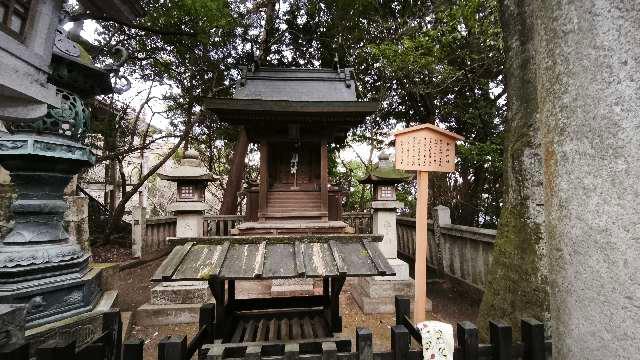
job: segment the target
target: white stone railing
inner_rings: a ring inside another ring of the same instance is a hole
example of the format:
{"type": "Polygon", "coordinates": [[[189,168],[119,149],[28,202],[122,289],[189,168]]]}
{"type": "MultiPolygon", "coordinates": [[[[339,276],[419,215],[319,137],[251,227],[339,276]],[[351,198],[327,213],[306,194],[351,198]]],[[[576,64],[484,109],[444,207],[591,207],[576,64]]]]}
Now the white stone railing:
{"type": "MultiPolygon", "coordinates": [[[[447,207],[440,206],[434,209],[434,217],[439,219],[434,226],[434,221],[428,219],[428,241],[429,247],[428,266],[443,274],[460,281],[480,291],[484,291],[496,236],[496,230],[471,227],[451,224],[447,207]]],[[[398,257],[409,263],[413,275],[413,269],[415,250],[415,218],[397,217],[398,257]]]]}

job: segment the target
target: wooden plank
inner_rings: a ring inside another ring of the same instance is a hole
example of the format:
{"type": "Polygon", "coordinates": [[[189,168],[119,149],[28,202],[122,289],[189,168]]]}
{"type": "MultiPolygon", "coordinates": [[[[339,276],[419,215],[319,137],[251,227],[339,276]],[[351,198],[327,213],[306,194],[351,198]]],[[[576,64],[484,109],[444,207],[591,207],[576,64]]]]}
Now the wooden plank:
{"type": "Polygon", "coordinates": [[[216,260],[216,261],[210,270],[209,278],[218,278],[220,275],[224,262],[226,259],[228,252],[228,251],[230,244],[229,242],[224,242],[220,247],[220,255],[216,260]]]}
{"type": "Polygon", "coordinates": [[[299,319],[295,316],[291,321],[291,339],[294,340],[301,339],[301,328],[299,319]]]}
{"type": "Polygon", "coordinates": [[[276,340],[277,336],[278,328],[276,318],[272,318],[269,323],[269,330],[268,341],[272,341],[276,340]]]}
{"type": "Polygon", "coordinates": [[[170,280],[180,264],[189,251],[193,245],[193,242],[189,242],[181,247],[174,257],[166,259],[167,264],[162,274],[162,281],[170,280]]]}
{"type": "Polygon", "coordinates": [[[173,276],[172,280],[191,280],[208,279],[216,265],[218,263],[223,261],[225,254],[225,247],[217,245],[194,245],[185,257],[173,276]]]}
{"type": "Polygon", "coordinates": [[[395,275],[395,272],[379,249],[378,244],[373,244],[368,241],[362,241],[363,245],[367,251],[376,268],[381,275],[395,275]]]}
{"type": "Polygon", "coordinates": [[[247,324],[247,325],[244,337],[242,341],[243,342],[254,342],[255,340],[256,329],[256,325],[254,320],[250,320],[247,324]]]}
{"type": "Polygon", "coordinates": [[[312,324],[314,331],[318,338],[322,338],[327,337],[329,336],[324,319],[323,318],[319,316],[315,316],[313,319],[312,324]]]}
{"type": "Polygon", "coordinates": [[[189,249],[193,242],[190,242],[180,246],[176,246],[158,268],[150,280],[155,281],[163,281],[165,273],[172,272],[178,266],[179,262],[186,253],[184,249],[189,243],[189,249]]]}
{"type": "Polygon", "coordinates": [[[260,145],[260,156],[259,179],[259,214],[266,212],[267,208],[268,190],[269,185],[268,176],[268,152],[269,154],[268,144],[266,141],[262,141],[260,145]]]}
{"type": "Polygon", "coordinates": [[[304,258],[304,250],[302,245],[300,241],[296,241],[294,247],[296,248],[294,249],[295,255],[295,267],[297,275],[301,277],[305,275],[306,269],[305,271],[304,258]]]}
{"type": "Polygon", "coordinates": [[[311,321],[308,316],[305,316],[302,321],[303,335],[304,338],[315,338],[311,321]]]}
{"type": "Polygon", "coordinates": [[[237,343],[241,341],[242,335],[247,325],[244,321],[240,320],[237,325],[233,335],[232,335],[231,339],[231,343],[237,343]]]}
{"type": "Polygon", "coordinates": [[[290,338],[290,326],[288,318],[284,318],[280,320],[280,340],[284,341],[288,341],[290,338]]]}
{"type": "Polygon", "coordinates": [[[259,261],[258,257],[260,244],[252,243],[246,244],[231,244],[228,249],[226,258],[221,270],[220,274],[223,278],[246,279],[254,278],[259,261]]]}
{"type": "Polygon", "coordinates": [[[268,324],[266,319],[261,319],[258,324],[255,341],[266,341],[266,337],[267,329],[268,324]]]}
{"type": "Polygon", "coordinates": [[[266,248],[262,276],[266,278],[287,278],[299,276],[296,270],[296,265],[294,244],[289,243],[266,243],[268,244],[266,248]]]}
{"type": "Polygon", "coordinates": [[[333,256],[338,272],[340,275],[344,275],[347,273],[347,269],[345,264],[343,260],[338,247],[336,241],[332,240],[330,241],[329,242],[329,246],[333,256]]]}

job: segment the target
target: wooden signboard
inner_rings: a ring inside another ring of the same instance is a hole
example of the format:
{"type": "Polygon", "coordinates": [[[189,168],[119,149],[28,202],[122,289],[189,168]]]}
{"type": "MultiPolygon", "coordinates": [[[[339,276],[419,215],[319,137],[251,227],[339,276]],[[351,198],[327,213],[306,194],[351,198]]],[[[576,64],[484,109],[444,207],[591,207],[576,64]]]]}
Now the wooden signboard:
{"type": "Polygon", "coordinates": [[[439,128],[431,124],[424,124],[399,131],[395,133],[395,144],[396,148],[395,165],[397,169],[417,171],[416,235],[415,254],[415,286],[414,323],[418,323],[426,320],[425,312],[427,295],[426,290],[427,279],[426,266],[428,250],[427,245],[428,171],[451,172],[455,171],[455,149],[456,141],[465,139],[461,136],[439,128]]]}

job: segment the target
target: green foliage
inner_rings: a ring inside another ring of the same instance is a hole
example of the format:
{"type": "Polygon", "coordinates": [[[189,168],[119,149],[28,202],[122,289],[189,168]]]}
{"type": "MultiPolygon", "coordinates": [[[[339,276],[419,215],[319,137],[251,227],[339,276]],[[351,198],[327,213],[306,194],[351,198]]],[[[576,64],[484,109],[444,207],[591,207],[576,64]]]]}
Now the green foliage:
{"type": "MultiPolygon", "coordinates": [[[[502,136],[504,113],[501,36],[496,0],[427,1],[327,0],[292,0],[278,3],[273,22],[266,27],[275,31],[268,35],[266,65],[308,67],[354,67],[357,84],[356,92],[361,100],[380,100],[382,108],[362,126],[352,131],[347,142],[336,147],[334,152],[355,143],[365,143],[372,148],[370,155],[360,160],[363,169],[371,168],[374,154],[389,145],[390,134],[396,127],[431,122],[463,135],[466,139],[459,147],[458,172],[449,176],[434,176],[431,189],[433,202],[451,207],[453,221],[468,225],[496,226],[501,201],[502,136]]],[[[134,54],[127,71],[144,80],[159,79],[174,86],[167,96],[177,120],[195,111],[202,96],[231,96],[238,66],[250,64],[261,47],[260,36],[265,25],[265,4],[271,1],[215,0],[144,0],[149,15],[142,21],[143,25],[162,30],[158,34],[106,24],[101,38],[105,47],[123,45],[134,54]]],[[[223,154],[227,154],[234,133],[222,125],[196,128],[199,135],[191,141],[205,153],[207,142],[224,140],[223,154]]],[[[412,205],[413,189],[407,185],[401,192],[407,204],[412,205]]],[[[176,120],[175,129],[180,129],[180,122],[176,120]]]]}

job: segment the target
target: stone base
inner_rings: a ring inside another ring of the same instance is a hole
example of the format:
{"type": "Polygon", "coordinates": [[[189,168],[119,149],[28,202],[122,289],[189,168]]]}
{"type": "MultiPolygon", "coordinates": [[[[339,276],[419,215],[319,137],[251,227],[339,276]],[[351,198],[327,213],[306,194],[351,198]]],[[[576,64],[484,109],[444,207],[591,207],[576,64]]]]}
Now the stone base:
{"type": "Polygon", "coordinates": [[[276,279],[272,280],[271,293],[271,297],[284,296],[295,296],[314,295],[314,280],[310,278],[296,278],[292,279],[276,279]]]}
{"type": "Polygon", "coordinates": [[[207,283],[202,281],[181,281],[177,282],[160,283],[151,290],[151,300],[150,304],[155,305],[184,304],[200,304],[213,302],[213,298],[207,283]]]}
{"type": "Polygon", "coordinates": [[[117,296],[117,291],[106,291],[102,295],[94,308],[89,312],[67,318],[28,330],[25,335],[27,341],[31,342],[30,349],[33,353],[37,347],[51,340],[75,340],[77,348],[87,344],[101,334],[103,330],[103,321],[102,314],[106,311],[110,309],[117,296]]]}
{"type": "Polygon", "coordinates": [[[152,326],[178,324],[193,323],[199,323],[199,312],[202,304],[182,304],[160,305],[144,304],[135,311],[133,321],[135,325],[142,326],[152,326]]]}
{"type": "Polygon", "coordinates": [[[101,276],[100,269],[93,268],[84,274],[72,273],[49,278],[40,279],[11,284],[0,285],[0,303],[27,304],[29,309],[26,314],[27,328],[32,328],[71,317],[91,311],[96,305],[101,295],[101,291],[99,287],[101,276]]]}
{"type": "MultiPolygon", "coordinates": [[[[383,280],[379,278],[369,278],[363,277],[354,282],[352,286],[352,296],[362,311],[366,314],[395,313],[395,295],[401,295],[409,297],[412,301],[413,307],[414,287],[414,281],[410,279],[408,280],[383,280]]],[[[432,307],[431,301],[427,299],[426,311],[431,311],[432,307]]]]}

